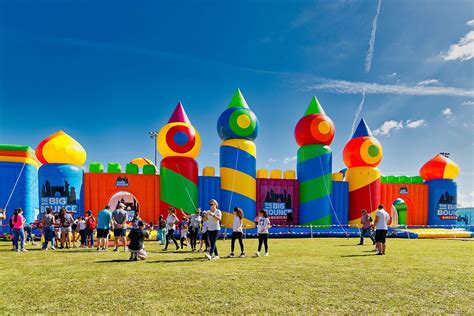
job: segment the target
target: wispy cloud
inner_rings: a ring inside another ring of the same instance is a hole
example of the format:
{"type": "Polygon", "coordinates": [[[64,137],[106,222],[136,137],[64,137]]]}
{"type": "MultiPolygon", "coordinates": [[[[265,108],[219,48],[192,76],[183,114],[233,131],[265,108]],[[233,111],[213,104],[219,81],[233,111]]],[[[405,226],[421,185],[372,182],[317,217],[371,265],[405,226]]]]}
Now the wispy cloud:
{"type": "Polygon", "coordinates": [[[379,0],[378,2],[376,14],[374,17],[372,24],[372,29],[369,41],[369,46],[366,57],[365,62],[365,70],[366,72],[370,72],[373,56],[374,56],[375,40],[377,29],[377,25],[378,19],[380,12],[381,4],[382,0],[379,0]]]}
{"type": "Polygon", "coordinates": [[[421,96],[436,95],[453,96],[474,97],[474,90],[443,86],[415,86],[399,85],[383,84],[364,82],[358,82],[341,80],[323,79],[315,81],[318,83],[312,84],[307,84],[302,87],[304,89],[326,91],[344,94],[357,94],[365,92],[368,94],[388,94],[411,95],[421,96]]]}
{"type": "Polygon", "coordinates": [[[278,162],[278,160],[270,157],[270,158],[266,161],[270,163],[274,163],[278,162]]]}
{"type": "Polygon", "coordinates": [[[387,75],[388,78],[392,78],[397,76],[397,74],[398,73],[394,72],[391,74],[387,75]]]}
{"type": "Polygon", "coordinates": [[[462,105],[474,105],[474,100],[467,100],[463,102],[462,105]]]}
{"type": "Polygon", "coordinates": [[[422,119],[418,120],[414,120],[414,121],[409,119],[409,120],[406,121],[406,127],[409,128],[416,128],[424,126],[426,126],[426,121],[422,119]]]}
{"type": "Polygon", "coordinates": [[[434,85],[439,84],[439,80],[437,79],[426,79],[428,80],[424,80],[417,83],[417,86],[423,86],[434,85]]]}
{"type": "Polygon", "coordinates": [[[287,157],[283,159],[283,163],[286,164],[288,164],[289,163],[297,160],[297,156],[293,156],[291,157],[287,157]]]}
{"type": "Polygon", "coordinates": [[[374,135],[376,136],[381,135],[388,136],[392,133],[399,130],[406,128],[413,129],[425,126],[427,125],[426,121],[423,119],[415,120],[409,119],[404,122],[401,119],[400,121],[390,120],[386,121],[380,126],[377,129],[373,130],[374,135]]]}
{"type": "Polygon", "coordinates": [[[447,107],[446,108],[442,110],[442,115],[445,116],[449,123],[455,120],[455,116],[454,113],[451,108],[447,107]]]}
{"type": "Polygon", "coordinates": [[[401,121],[398,122],[393,120],[389,120],[384,122],[381,126],[374,130],[373,129],[373,134],[376,136],[380,135],[384,135],[388,136],[392,132],[403,128],[403,122],[401,121]]]}
{"type": "MultiPolygon", "coordinates": [[[[441,53],[441,56],[444,60],[449,61],[457,60],[466,61],[474,58],[474,31],[470,31],[465,35],[459,39],[458,43],[450,45],[449,50],[445,53],[441,53]]],[[[466,22],[467,26],[474,26],[474,19],[466,22]]]]}
{"type": "Polygon", "coordinates": [[[474,191],[472,191],[468,194],[458,193],[458,199],[457,203],[458,207],[474,207],[474,191]]]}

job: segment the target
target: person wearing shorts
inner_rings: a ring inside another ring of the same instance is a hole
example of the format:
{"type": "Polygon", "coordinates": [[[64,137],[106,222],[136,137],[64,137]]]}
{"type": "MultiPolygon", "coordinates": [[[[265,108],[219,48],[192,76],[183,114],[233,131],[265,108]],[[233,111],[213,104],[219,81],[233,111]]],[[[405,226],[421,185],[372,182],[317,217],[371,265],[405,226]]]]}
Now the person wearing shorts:
{"type": "Polygon", "coordinates": [[[103,210],[99,212],[98,216],[97,231],[97,237],[99,241],[97,249],[97,251],[106,251],[108,247],[108,241],[109,231],[112,227],[112,216],[110,210],[110,206],[107,205],[103,210]]]}
{"type": "Polygon", "coordinates": [[[376,248],[378,252],[377,255],[385,255],[386,243],[386,237],[388,230],[388,225],[391,219],[389,214],[384,209],[384,205],[379,205],[375,220],[374,225],[376,230],[375,234],[376,248]]]}
{"type": "Polygon", "coordinates": [[[114,252],[118,251],[120,241],[122,241],[124,251],[126,250],[126,246],[127,218],[127,213],[125,210],[125,204],[119,203],[117,209],[112,212],[112,218],[114,237],[114,252]]]}

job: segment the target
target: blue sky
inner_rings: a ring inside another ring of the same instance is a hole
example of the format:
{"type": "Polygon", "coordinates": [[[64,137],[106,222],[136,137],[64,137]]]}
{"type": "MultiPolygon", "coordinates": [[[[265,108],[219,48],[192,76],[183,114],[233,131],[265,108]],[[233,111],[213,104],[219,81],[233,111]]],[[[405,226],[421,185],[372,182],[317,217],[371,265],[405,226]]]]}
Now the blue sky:
{"type": "Polygon", "coordinates": [[[219,140],[215,127],[218,116],[226,107],[236,88],[240,88],[260,121],[261,132],[256,141],[258,148],[258,168],[295,169],[296,144],[293,137],[294,126],[306,109],[311,97],[316,95],[336,125],[336,135],[333,145],[335,171],[344,167],[340,152],[351,133],[353,119],[366,91],[359,118],[364,117],[383,145],[384,157],[380,167],[382,173],[415,175],[423,163],[440,151],[448,152],[460,166],[459,199],[462,206],[474,204],[473,164],[474,130],[474,5],[472,1],[382,1],[377,15],[378,1],[183,1],[179,3],[152,1],[124,4],[119,1],[31,1],[0,1],[0,142],[35,146],[46,136],[62,129],[81,142],[88,152],[88,161],[125,163],[136,157],[153,157],[153,145],[147,131],[160,129],[166,122],[178,101],[182,101],[191,120],[203,137],[203,148],[198,160],[201,167],[208,165],[218,167],[219,140]],[[372,33],[373,54],[368,53],[372,33]]]}

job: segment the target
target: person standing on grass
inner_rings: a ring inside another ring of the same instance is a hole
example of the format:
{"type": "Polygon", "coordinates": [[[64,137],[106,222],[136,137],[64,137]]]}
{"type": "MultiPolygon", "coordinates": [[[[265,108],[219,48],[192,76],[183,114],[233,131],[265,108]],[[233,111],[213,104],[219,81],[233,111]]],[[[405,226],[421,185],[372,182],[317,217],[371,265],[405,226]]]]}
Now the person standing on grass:
{"type": "Polygon", "coordinates": [[[90,248],[94,248],[94,236],[97,225],[97,223],[96,218],[92,215],[92,211],[89,210],[87,213],[87,217],[85,218],[86,226],[86,241],[85,246],[90,248]]]}
{"type": "Polygon", "coordinates": [[[205,245],[205,249],[204,252],[208,253],[209,246],[208,229],[208,225],[207,212],[202,212],[202,225],[201,236],[200,247],[199,251],[202,251],[203,244],[205,245]]]}
{"type": "Polygon", "coordinates": [[[99,240],[97,251],[107,251],[108,245],[109,230],[111,229],[113,224],[112,221],[112,216],[110,210],[110,206],[107,205],[103,210],[99,212],[98,216],[97,229],[97,237],[99,240]]]}
{"type": "Polygon", "coordinates": [[[74,222],[74,221],[73,217],[69,214],[67,213],[65,208],[61,208],[60,210],[59,217],[60,222],[61,240],[61,244],[60,249],[64,249],[64,244],[67,250],[70,246],[70,236],[69,236],[72,231],[71,226],[74,222]]]}
{"type": "Polygon", "coordinates": [[[145,260],[147,258],[147,254],[144,248],[144,243],[145,239],[149,238],[148,232],[144,230],[144,226],[145,226],[143,221],[139,221],[137,224],[137,228],[133,228],[130,232],[128,237],[130,240],[128,247],[131,253],[130,260],[131,261],[145,260]]]}
{"type": "Polygon", "coordinates": [[[46,210],[46,212],[43,216],[42,223],[43,230],[44,240],[42,248],[43,250],[47,250],[48,248],[48,242],[51,242],[51,250],[55,250],[54,244],[55,238],[55,230],[54,232],[55,219],[53,215],[52,214],[52,210],[49,206],[46,210]]]}
{"type": "Polygon", "coordinates": [[[186,240],[188,236],[188,228],[187,224],[182,224],[180,230],[180,241],[181,249],[185,249],[184,248],[185,245],[187,248],[186,240]]]}
{"type": "Polygon", "coordinates": [[[259,217],[256,218],[257,224],[258,242],[258,251],[256,252],[256,256],[259,257],[262,246],[263,243],[265,248],[265,252],[264,256],[268,256],[269,255],[268,250],[268,243],[269,229],[271,228],[270,224],[271,224],[266,210],[263,209],[259,211],[259,217]]]}
{"type": "Polygon", "coordinates": [[[376,248],[378,252],[377,255],[385,255],[386,243],[386,237],[388,230],[388,225],[391,220],[390,215],[384,210],[384,205],[378,205],[378,209],[374,223],[375,229],[376,229],[375,234],[376,248]]]}
{"type": "Polygon", "coordinates": [[[364,208],[361,212],[362,214],[361,219],[360,240],[359,244],[357,245],[363,245],[364,243],[364,237],[368,234],[374,245],[375,243],[375,239],[372,232],[372,219],[365,209],[364,208]]]}
{"type": "Polygon", "coordinates": [[[168,215],[166,221],[166,225],[167,231],[165,249],[164,247],[163,251],[167,251],[170,239],[173,241],[176,247],[176,250],[179,250],[179,246],[177,242],[176,238],[174,234],[175,233],[176,225],[179,221],[176,215],[176,210],[172,207],[171,206],[168,210],[168,215]]]}
{"type": "Polygon", "coordinates": [[[17,208],[19,209],[16,209],[13,216],[11,220],[13,228],[13,232],[14,238],[13,240],[14,248],[17,252],[26,252],[25,245],[25,240],[24,225],[26,221],[22,214],[23,214],[23,210],[21,208],[17,208]],[[18,246],[18,243],[21,238],[21,247],[19,250],[18,246]]]}
{"type": "Polygon", "coordinates": [[[164,245],[165,244],[166,232],[166,221],[165,221],[163,216],[161,215],[160,214],[158,226],[159,230],[158,229],[157,239],[160,240],[160,245],[164,245]]]}
{"type": "Polygon", "coordinates": [[[197,239],[199,235],[200,231],[201,219],[201,211],[199,208],[196,213],[191,215],[191,217],[189,223],[189,236],[191,247],[191,251],[194,252],[196,251],[197,239]]]}
{"type": "Polygon", "coordinates": [[[86,248],[86,233],[87,235],[86,228],[86,222],[84,217],[79,217],[78,220],[78,224],[77,222],[80,238],[81,248],[86,248]]]}
{"type": "Polygon", "coordinates": [[[126,249],[126,242],[127,222],[126,224],[127,218],[127,213],[125,210],[125,206],[123,203],[119,203],[117,209],[112,212],[112,217],[114,237],[114,252],[117,252],[121,241],[122,241],[124,252],[126,249]]]}
{"type": "Polygon", "coordinates": [[[239,242],[241,252],[239,256],[240,258],[245,257],[244,247],[243,240],[243,210],[239,208],[235,207],[233,211],[234,215],[233,226],[233,230],[231,240],[231,252],[229,256],[230,258],[234,258],[234,253],[235,241],[238,240],[239,242]]]}
{"type": "Polygon", "coordinates": [[[207,213],[208,223],[208,235],[210,246],[209,253],[205,253],[208,260],[218,260],[219,258],[217,246],[217,242],[221,228],[220,225],[220,221],[222,217],[222,213],[218,208],[218,203],[215,199],[211,199],[209,202],[210,209],[207,213]]]}

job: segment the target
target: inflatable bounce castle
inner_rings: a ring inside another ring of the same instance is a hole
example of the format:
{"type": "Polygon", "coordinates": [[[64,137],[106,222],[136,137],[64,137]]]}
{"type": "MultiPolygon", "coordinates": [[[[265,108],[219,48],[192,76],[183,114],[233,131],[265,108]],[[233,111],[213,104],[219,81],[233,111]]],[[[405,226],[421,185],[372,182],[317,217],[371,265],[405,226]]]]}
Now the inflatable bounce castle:
{"type": "MultiPolygon", "coordinates": [[[[9,218],[15,208],[22,207],[29,223],[42,216],[48,206],[56,212],[63,207],[76,216],[81,216],[89,209],[95,214],[109,204],[113,209],[118,202],[125,202],[129,211],[140,213],[140,217],[148,222],[157,223],[159,216],[165,214],[170,206],[179,209],[181,214],[194,214],[198,208],[207,209],[209,199],[217,199],[223,214],[222,224],[229,228],[232,224],[232,211],[235,206],[244,209],[245,226],[251,228],[258,209],[266,209],[274,225],[302,226],[318,228],[337,226],[341,227],[356,226],[360,220],[361,210],[365,209],[374,217],[378,205],[383,204],[392,214],[394,226],[448,226],[456,224],[456,208],[457,190],[455,180],[459,173],[459,167],[446,155],[438,154],[422,166],[419,176],[383,176],[377,167],[381,162],[383,154],[382,146],[362,119],[343,150],[343,159],[347,169],[333,173],[331,144],[335,134],[335,126],[317,99],[313,96],[306,111],[295,127],[294,136],[299,148],[297,154],[297,170],[256,170],[257,150],[254,141],[258,137],[259,123],[239,89],[230,102],[217,120],[217,134],[221,138],[219,176],[213,167],[204,167],[199,177],[197,160],[201,147],[201,138],[188,117],[182,104],[178,103],[168,122],[160,131],[157,138],[157,146],[162,158],[159,169],[150,160],[143,158],[134,159],[123,169],[119,163],[109,162],[105,169],[103,163],[91,162],[85,172],[86,151],[77,141],[63,131],[57,132],[46,138],[33,150],[28,146],[0,145],[0,207],[5,209],[9,218]]],[[[2,228],[5,232],[8,228],[4,222],[2,228]]]]}

